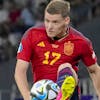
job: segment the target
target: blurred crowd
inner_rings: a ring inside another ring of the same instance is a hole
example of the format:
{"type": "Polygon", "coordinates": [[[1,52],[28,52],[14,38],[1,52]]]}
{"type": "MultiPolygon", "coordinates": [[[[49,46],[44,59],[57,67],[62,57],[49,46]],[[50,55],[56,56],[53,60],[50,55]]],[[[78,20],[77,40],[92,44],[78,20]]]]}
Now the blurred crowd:
{"type": "MultiPolygon", "coordinates": [[[[42,27],[44,26],[43,22],[44,14],[44,10],[46,6],[50,1],[51,0],[0,0],[0,62],[2,61],[6,61],[16,56],[16,52],[17,52],[18,45],[22,36],[27,29],[34,26],[35,27],[42,27]]],[[[87,21],[91,21],[94,18],[99,16],[100,18],[100,0],[65,0],[68,1],[71,3],[71,23],[73,27],[77,27],[81,24],[87,21]]]]}

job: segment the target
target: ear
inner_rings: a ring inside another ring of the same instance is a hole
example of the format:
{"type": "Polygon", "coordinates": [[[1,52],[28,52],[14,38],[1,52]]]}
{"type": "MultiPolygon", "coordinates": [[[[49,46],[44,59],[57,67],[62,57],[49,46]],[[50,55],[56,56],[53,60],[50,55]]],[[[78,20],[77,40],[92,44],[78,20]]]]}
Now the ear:
{"type": "Polygon", "coordinates": [[[67,25],[70,23],[70,17],[68,15],[65,19],[66,26],[67,25]]]}

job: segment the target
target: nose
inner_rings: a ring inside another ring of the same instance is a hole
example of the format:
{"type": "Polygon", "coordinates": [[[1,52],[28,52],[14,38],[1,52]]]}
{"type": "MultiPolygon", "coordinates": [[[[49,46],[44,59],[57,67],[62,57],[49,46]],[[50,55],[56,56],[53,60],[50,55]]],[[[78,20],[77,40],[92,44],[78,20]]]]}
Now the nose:
{"type": "Polygon", "coordinates": [[[52,22],[48,23],[48,30],[51,30],[53,28],[53,24],[51,23],[52,22]]]}

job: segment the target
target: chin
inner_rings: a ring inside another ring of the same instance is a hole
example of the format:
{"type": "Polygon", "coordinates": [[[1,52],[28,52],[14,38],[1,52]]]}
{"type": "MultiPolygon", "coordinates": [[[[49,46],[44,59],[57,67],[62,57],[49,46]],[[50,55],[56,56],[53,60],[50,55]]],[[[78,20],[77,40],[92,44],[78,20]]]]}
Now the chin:
{"type": "Polygon", "coordinates": [[[54,38],[54,36],[47,36],[50,38],[54,38]]]}
{"type": "Polygon", "coordinates": [[[49,34],[48,35],[47,33],[48,37],[53,38],[56,36],[49,34]]]}

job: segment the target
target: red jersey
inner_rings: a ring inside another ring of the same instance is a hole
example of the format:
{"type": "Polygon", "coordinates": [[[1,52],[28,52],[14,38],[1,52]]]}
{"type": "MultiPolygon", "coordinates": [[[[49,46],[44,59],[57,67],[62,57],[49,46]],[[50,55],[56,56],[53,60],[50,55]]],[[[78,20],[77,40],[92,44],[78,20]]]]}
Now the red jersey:
{"type": "MultiPolygon", "coordinates": [[[[23,37],[20,44],[17,56],[17,59],[21,59],[25,61],[31,62],[32,64],[32,69],[34,78],[34,81],[37,81],[41,79],[50,79],[56,82],[57,78],[57,72],[59,65],[60,65],[67,62],[72,64],[72,66],[75,66],[80,62],[78,61],[82,60],[85,64],[85,65],[89,66],[95,63],[96,61],[96,57],[94,52],[92,46],[91,42],[79,32],[74,29],[70,27],[68,35],[62,39],[58,40],[53,40],[48,37],[44,28],[40,29],[41,28],[33,28],[29,29],[23,37]]],[[[74,67],[73,67],[76,71],[78,70],[74,67]]]]}

